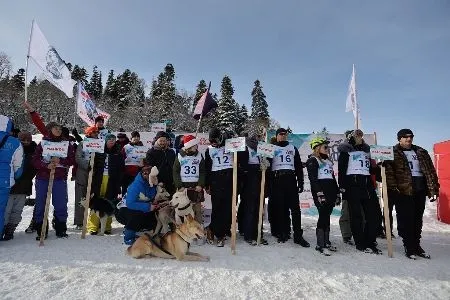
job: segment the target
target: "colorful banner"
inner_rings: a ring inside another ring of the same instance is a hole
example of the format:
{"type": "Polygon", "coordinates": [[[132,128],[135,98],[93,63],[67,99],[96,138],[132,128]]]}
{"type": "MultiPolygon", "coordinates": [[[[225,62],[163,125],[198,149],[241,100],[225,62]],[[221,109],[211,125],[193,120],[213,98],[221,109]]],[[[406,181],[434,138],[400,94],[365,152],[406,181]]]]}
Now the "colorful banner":
{"type": "Polygon", "coordinates": [[[78,83],[77,104],[77,113],[80,118],[90,126],[95,126],[95,118],[98,116],[102,116],[104,119],[104,125],[106,125],[110,117],[109,114],[97,108],[90,96],[86,91],[82,83],[80,82],[78,83]]]}

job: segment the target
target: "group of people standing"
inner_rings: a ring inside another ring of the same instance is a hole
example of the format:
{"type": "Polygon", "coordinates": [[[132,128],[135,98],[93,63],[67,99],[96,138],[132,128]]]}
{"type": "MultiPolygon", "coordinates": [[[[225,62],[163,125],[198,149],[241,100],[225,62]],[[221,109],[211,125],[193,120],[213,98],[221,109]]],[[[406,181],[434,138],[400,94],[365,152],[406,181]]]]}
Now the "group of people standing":
{"type": "MultiPolygon", "coordinates": [[[[93,167],[89,163],[91,154],[83,148],[83,140],[75,129],[70,136],[69,130],[53,122],[44,125],[39,115],[28,104],[27,108],[33,122],[46,140],[55,142],[70,141],[67,156],[63,158],[43,157],[41,144],[35,145],[29,132],[20,132],[17,139],[12,136],[12,122],[7,116],[1,116],[0,141],[0,221],[1,239],[10,240],[20,220],[26,197],[32,193],[32,182],[35,176],[36,202],[32,221],[26,232],[37,231],[39,240],[44,219],[44,211],[50,171],[55,170],[52,192],[52,202],[54,209],[52,224],[58,237],[67,237],[67,207],[68,199],[67,184],[69,169],[73,165],[72,178],[75,182],[75,206],[74,221],[75,229],[82,229],[85,209],[78,204],[86,195],[89,171],[93,171],[91,192],[95,201],[105,201],[115,209],[117,220],[125,226],[124,243],[133,244],[138,231],[153,229],[156,225],[155,211],[160,208],[153,202],[157,189],[148,182],[152,165],[158,167],[158,179],[170,196],[183,187],[192,203],[196,220],[202,224],[202,204],[205,192],[211,195],[212,208],[211,221],[206,230],[208,243],[223,248],[227,236],[231,235],[231,204],[233,181],[233,154],[225,152],[225,140],[234,137],[233,133],[212,128],[209,133],[210,145],[203,156],[198,149],[199,140],[191,135],[179,136],[177,145],[173,145],[171,136],[166,132],[158,132],[144,160],[135,158],[133,148],[143,146],[138,131],[131,132],[131,140],[122,132],[117,137],[104,127],[104,120],[98,116],[94,125],[85,129],[85,136],[89,138],[102,138],[105,142],[105,152],[95,154],[93,167]]],[[[326,138],[318,136],[310,141],[312,153],[304,165],[301,160],[298,149],[288,142],[288,131],[280,127],[271,141],[275,146],[274,158],[266,159],[257,155],[258,142],[264,140],[262,135],[246,135],[246,150],[238,153],[238,192],[240,200],[237,218],[240,233],[250,245],[255,245],[258,234],[258,217],[262,172],[266,173],[266,185],[263,192],[268,199],[268,216],[271,233],[281,244],[291,239],[302,247],[311,246],[303,237],[299,197],[304,189],[304,166],[311,185],[311,193],[319,213],[316,231],[316,250],[325,255],[337,250],[330,240],[330,217],[334,206],[342,204],[343,217],[349,219],[350,229],[342,230],[344,242],[351,243],[352,235],[357,250],[370,253],[381,254],[376,241],[382,227],[382,216],[376,189],[376,180],[380,181],[380,167],[370,157],[370,147],[364,142],[362,130],[346,131],[346,139],[338,148],[338,181],[335,176],[326,138]]],[[[420,244],[423,215],[427,196],[436,201],[439,194],[439,185],[435,169],[428,153],[424,149],[412,144],[413,134],[410,129],[401,129],[397,135],[399,143],[394,148],[394,160],[385,162],[390,213],[396,207],[399,234],[403,239],[406,257],[413,258],[417,256],[429,257],[420,244]]],[[[88,231],[92,236],[98,233],[100,220],[94,212],[88,218],[88,231]]],[[[107,222],[105,234],[111,233],[111,217],[107,222]]],[[[260,243],[268,244],[263,237],[260,243]]]]}

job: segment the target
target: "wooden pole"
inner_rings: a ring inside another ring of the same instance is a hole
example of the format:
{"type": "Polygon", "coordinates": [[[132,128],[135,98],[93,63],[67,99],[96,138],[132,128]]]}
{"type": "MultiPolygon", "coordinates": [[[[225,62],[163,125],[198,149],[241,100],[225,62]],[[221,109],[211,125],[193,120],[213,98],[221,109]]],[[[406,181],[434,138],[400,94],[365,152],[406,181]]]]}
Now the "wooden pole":
{"type": "Polygon", "coordinates": [[[48,187],[45,205],[45,208],[43,221],[41,231],[39,246],[44,246],[44,241],[46,234],[47,226],[48,226],[47,222],[49,210],[50,199],[52,195],[53,181],[54,183],[55,168],[54,168],[50,170],[50,173],[48,187]]]}
{"type": "Polygon", "coordinates": [[[257,245],[260,245],[261,241],[262,222],[264,206],[264,198],[265,182],[265,178],[266,170],[264,167],[261,171],[262,173],[260,191],[260,196],[259,211],[259,215],[257,231],[258,232],[257,241],[257,245]]]}
{"type": "MultiPolygon", "coordinates": [[[[85,239],[86,234],[87,230],[87,224],[89,212],[89,205],[91,197],[91,191],[93,172],[93,168],[95,156],[95,152],[94,151],[91,155],[90,161],[89,163],[90,169],[88,177],[88,181],[87,190],[85,198],[85,206],[83,222],[83,226],[82,230],[81,239],[85,239]]],[[[81,146],[83,145],[78,145],[81,146]]]]}
{"type": "Polygon", "coordinates": [[[236,253],[236,210],[237,188],[237,171],[238,157],[238,153],[234,151],[233,156],[233,183],[232,204],[232,214],[231,235],[231,250],[233,255],[237,254],[236,253]]]}
{"type": "Polygon", "coordinates": [[[382,190],[384,209],[384,214],[386,231],[386,235],[388,247],[388,256],[392,258],[393,256],[393,249],[391,231],[391,227],[389,215],[388,195],[387,191],[386,176],[385,167],[381,165],[382,185],[382,190]]]}
{"type": "Polygon", "coordinates": [[[25,75],[25,82],[24,89],[25,102],[28,102],[28,91],[27,87],[28,75],[28,71],[29,59],[30,51],[31,39],[33,31],[34,24],[34,20],[33,19],[32,23],[29,40],[28,50],[26,62],[25,75]]]}

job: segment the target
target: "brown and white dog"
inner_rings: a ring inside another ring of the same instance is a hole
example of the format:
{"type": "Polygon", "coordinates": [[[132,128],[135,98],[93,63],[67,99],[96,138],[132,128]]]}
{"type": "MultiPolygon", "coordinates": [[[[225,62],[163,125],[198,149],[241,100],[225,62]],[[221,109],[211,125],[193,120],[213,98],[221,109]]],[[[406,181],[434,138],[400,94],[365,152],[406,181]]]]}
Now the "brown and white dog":
{"type": "Polygon", "coordinates": [[[157,236],[153,237],[150,234],[146,233],[137,239],[132,246],[128,247],[127,252],[128,255],[134,258],[142,258],[146,256],[151,256],[163,258],[175,259],[183,261],[208,261],[210,260],[208,256],[203,256],[197,253],[190,252],[189,247],[194,238],[200,239],[204,237],[204,232],[203,228],[191,215],[187,215],[181,225],[177,226],[176,230],[168,233],[161,237],[157,236]]]}

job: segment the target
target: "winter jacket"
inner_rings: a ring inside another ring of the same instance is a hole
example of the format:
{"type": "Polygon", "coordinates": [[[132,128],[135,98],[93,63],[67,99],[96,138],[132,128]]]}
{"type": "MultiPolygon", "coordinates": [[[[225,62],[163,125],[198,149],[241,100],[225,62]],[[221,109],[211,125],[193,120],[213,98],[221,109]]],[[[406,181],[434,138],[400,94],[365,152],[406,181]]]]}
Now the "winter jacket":
{"type": "MultiPolygon", "coordinates": [[[[304,180],[303,165],[297,147],[294,146],[294,162],[295,174],[297,181],[297,187],[303,189],[304,185],[304,180]]],[[[286,141],[281,141],[275,143],[276,146],[281,147],[283,148],[288,146],[290,142],[286,141]]],[[[276,172],[277,171],[272,171],[271,173],[270,171],[270,176],[274,176],[276,172]]],[[[270,163],[272,164],[273,159],[269,159],[270,163]]]]}
{"type": "MultiPolygon", "coordinates": [[[[387,186],[388,190],[400,192],[401,194],[411,196],[413,195],[413,179],[407,158],[403,152],[406,150],[401,148],[398,143],[394,148],[394,161],[385,161],[387,186]]],[[[439,195],[439,189],[440,187],[436,171],[430,156],[426,150],[413,144],[410,150],[414,151],[417,155],[421,171],[422,171],[426,184],[427,193],[428,197],[432,197],[434,195],[439,195]]]]}
{"type": "Polygon", "coordinates": [[[175,189],[173,179],[173,166],[175,159],[175,154],[174,150],[169,148],[165,149],[161,149],[156,143],[152,148],[149,149],[146,155],[146,163],[151,166],[155,166],[158,168],[159,172],[158,176],[158,180],[164,184],[166,188],[169,193],[173,193],[175,189]]]}
{"type": "Polygon", "coordinates": [[[100,191],[103,179],[105,164],[107,158],[108,160],[108,180],[107,187],[105,195],[105,199],[111,200],[115,200],[120,192],[121,183],[124,170],[124,161],[119,144],[115,144],[110,150],[105,144],[105,153],[96,153],[94,161],[93,172],[92,186],[91,193],[94,193],[98,198],[100,195],[100,191]]]}
{"type": "MultiPolygon", "coordinates": [[[[199,174],[199,178],[198,182],[182,182],[181,173],[182,172],[184,172],[181,165],[180,160],[189,155],[187,155],[183,149],[181,149],[179,153],[177,158],[175,160],[173,167],[173,176],[175,187],[178,189],[182,187],[189,188],[196,187],[194,186],[199,186],[204,187],[205,185],[205,172],[206,174],[205,166],[205,162],[202,156],[200,154],[199,174]]],[[[190,155],[189,156],[197,156],[199,152],[197,150],[196,152],[190,155]]]]}
{"type": "Polygon", "coordinates": [[[364,143],[359,145],[353,145],[348,142],[342,142],[338,147],[338,151],[339,155],[338,160],[338,178],[339,188],[346,190],[352,186],[366,187],[374,190],[375,188],[372,181],[371,175],[379,173],[379,168],[372,165],[370,159],[370,146],[364,143]],[[369,154],[369,175],[347,175],[347,172],[349,164],[350,152],[354,152],[357,151],[361,151],[369,154]]]}
{"type": "Polygon", "coordinates": [[[24,151],[24,155],[23,172],[21,178],[17,179],[14,185],[11,189],[10,194],[24,194],[28,196],[32,194],[32,184],[33,179],[36,175],[36,171],[32,164],[31,160],[37,146],[37,144],[33,141],[28,145],[23,147],[24,151]]]}
{"type": "Polygon", "coordinates": [[[156,194],[156,187],[150,187],[148,181],[143,178],[142,174],[139,173],[129,187],[128,187],[126,196],[125,197],[126,206],[128,209],[140,211],[145,212],[151,212],[151,204],[156,194]]]}
{"type": "MultiPolygon", "coordinates": [[[[42,156],[43,149],[41,143],[39,143],[32,158],[32,165],[37,171],[36,179],[41,179],[48,180],[50,176],[50,169],[48,169],[48,164],[50,163],[50,159],[42,156]]],[[[55,171],[54,178],[58,180],[66,180],[67,178],[69,168],[75,163],[75,157],[74,148],[73,144],[69,143],[68,152],[66,158],[60,158],[59,164],[55,171]]],[[[42,139],[54,142],[61,142],[63,137],[55,137],[50,133],[49,137],[45,137],[42,139]]]]}
{"type": "Polygon", "coordinates": [[[327,155],[321,155],[321,160],[319,164],[319,159],[312,155],[306,162],[306,166],[308,173],[308,177],[310,181],[311,193],[316,204],[318,198],[317,193],[321,192],[324,194],[326,201],[334,204],[337,198],[339,190],[334,174],[332,174],[331,178],[319,179],[319,168],[327,163],[332,164],[327,155]]]}
{"type": "Polygon", "coordinates": [[[13,125],[11,119],[5,116],[0,115],[0,144],[3,140],[4,142],[3,146],[0,149],[0,189],[8,189],[12,187],[15,183],[15,179],[19,178],[22,174],[23,170],[23,148],[19,140],[9,135],[12,129],[13,125]]]}
{"type": "Polygon", "coordinates": [[[130,156],[132,152],[132,148],[135,146],[143,146],[143,142],[138,142],[137,144],[133,144],[131,142],[123,146],[121,145],[122,150],[122,154],[124,158],[125,162],[125,174],[129,175],[130,176],[136,176],[141,168],[139,165],[131,164],[127,162],[128,155],[129,156],[130,156]]]}
{"type": "Polygon", "coordinates": [[[31,119],[33,123],[41,134],[45,137],[49,136],[49,132],[46,127],[40,115],[40,114],[35,111],[31,112],[30,113],[31,119]]]}

